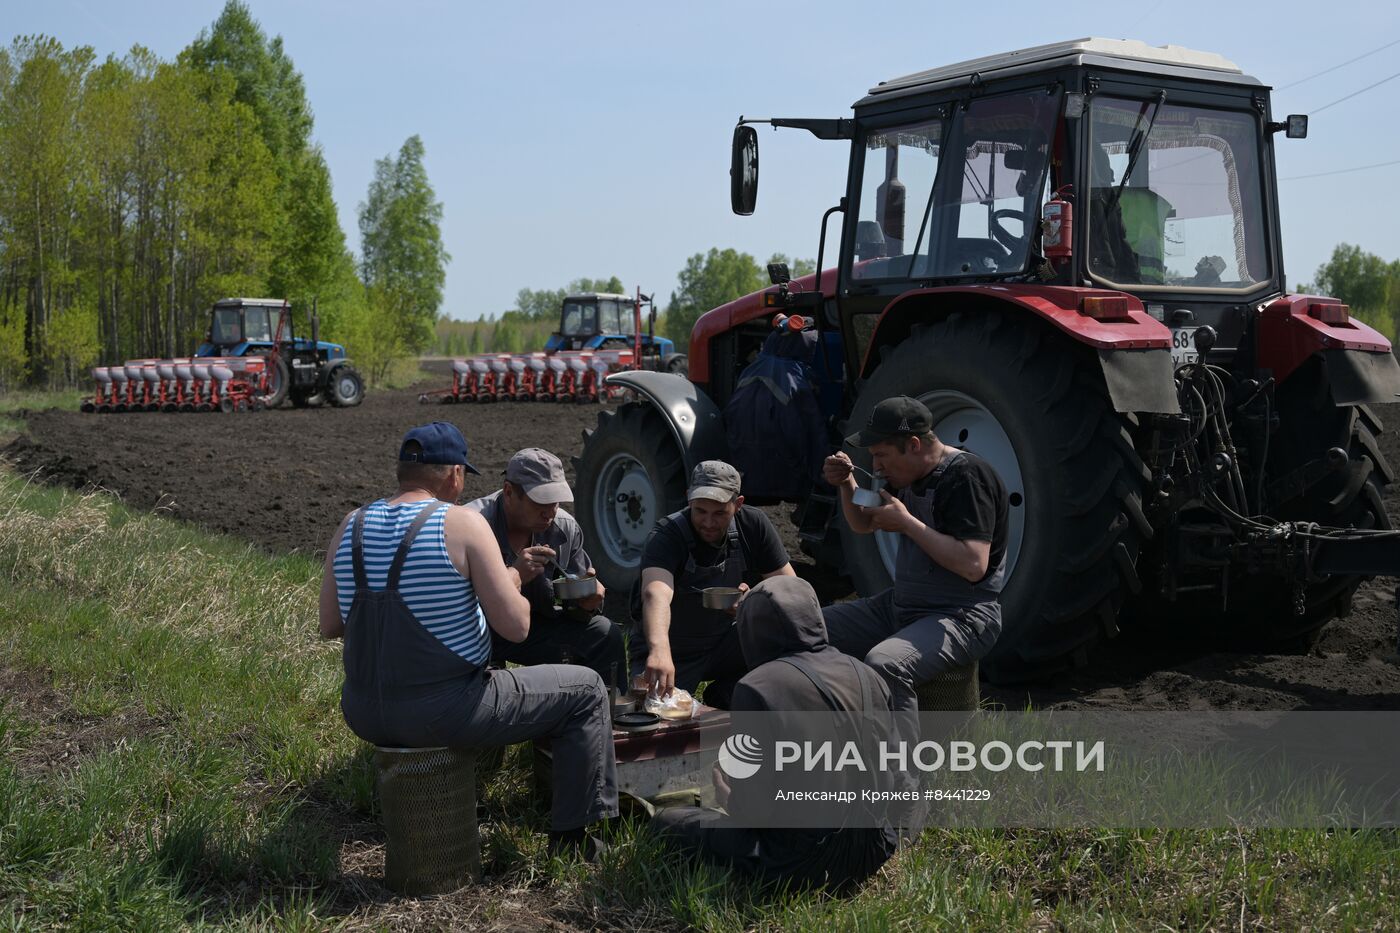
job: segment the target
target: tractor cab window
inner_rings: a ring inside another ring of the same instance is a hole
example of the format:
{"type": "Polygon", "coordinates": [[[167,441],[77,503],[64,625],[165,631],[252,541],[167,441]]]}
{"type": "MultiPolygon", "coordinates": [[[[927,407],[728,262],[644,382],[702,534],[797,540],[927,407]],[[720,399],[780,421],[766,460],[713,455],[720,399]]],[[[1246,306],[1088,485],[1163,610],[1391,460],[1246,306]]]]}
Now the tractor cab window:
{"type": "Polygon", "coordinates": [[[240,343],[242,339],[242,316],[239,308],[221,308],[214,311],[211,333],[211,342],[218,345],[230,345],[240,343]]]}
{"type": "Polygon", "coordinates": [[[976,99],[960,112],[950,134],[944,165],[929,216],[929,231],[914,264],[914,276],[922,279],[1021,273],[1027,266],[1049,161],[1050,145],[1059,108],[1059,96],[1042,90],[976,99]]]}
{"type": "Polygon", "coordinates": [[[596,305],[592,302],[566,301],[564,305],[561,332],[564,336],[592,336],[597,333],[596,305]]]}
{"type": "Polygon", "coordinates": [[[1039,90],[976,99],[952,107],[952,118],[875,131],[867,138],[851,277],[927,279],[988,276],[1021,273],[1027,268],[1049,163],[1050,146],[1061,94],[1039,90]]]}
{"type": "Polygon", "coordinates": [[[599,328],[601,334],[622,334],[618,303],[614,300],[600,299],[598,304],[599,312],[599,328]]]}
{"type": "Polygon", "coordinates": [[[634,332],[634,308],[630,302],[619,300],[606,303],[615,308],[616,320],[615,326],[611,324],[605,326],[605,332],[610,333],[631,336],[634,332]]]}
{"type": "Polygon", "coordinates": [[[866,137],[862,186],[855,239],[852,275],[856,279],[907,277],[910,258],[906,244],[917,236],[921,207],[929,202],[935,180],[945,124],[941,119],[925,122],[874,131],[866,137]]]}
{"type": "Polygon", "coordinates": [[[1263,191],[1259,166],[1259,123],[1255,114],[1108,97],[1093,98],[1088,163],[1089,271],[1111,285],[1248,290],[1270,277],[1262,204],[1263,191]]]}
{"type": "Polygon", "coordinates": [[[244,324],[245,340],[257,342],[271,342],[272,335],[268,309],[264,308],[246,308],[244,312],[244,324]]]}

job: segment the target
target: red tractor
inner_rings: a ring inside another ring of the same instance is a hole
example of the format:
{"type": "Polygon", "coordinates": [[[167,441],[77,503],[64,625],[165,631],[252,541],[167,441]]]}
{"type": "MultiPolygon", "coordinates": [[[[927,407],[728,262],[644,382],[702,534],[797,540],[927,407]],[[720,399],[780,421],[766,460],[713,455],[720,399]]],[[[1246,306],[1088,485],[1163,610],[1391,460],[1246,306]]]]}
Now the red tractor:
{"type": "MultiPolygon", "coordinates": [[[[1211,620],[1246,642],[1305,644],[1335,615],[1348,613],[1352,595],[1366,575],[1400,574],[1400,545],[1381,503],[1392,473],[1376,442],[1383,426],[1369,405],[1396,400],[1400,373],[1389,342],[1334,299],[1288,293],[1283,269],[1273,150],[1276,139],[1306,137],[1306,117],[1272,118],[1268,88],[1218,55],[1128,41],[1090,39],[1054,44],[930,70],[878,84],[843,119],[741,119],[734,136],[731,193],[735,213],[752,213],[759,179],[756,122],[798,129],[852,146],[845,194],[823,217],[816,274],[788,283],[783,269],[770,269],[776,285],[705,313],[691,333],[689,382],[660,372],[613,375],[644,399],[602,414],[578,461],[578,511],[608,587],[632,586],[642,544],[656,520],[682,505],[687,469],[698,460],[728,456],[722,409],[778,313],[811,315],[820,336],[814,365],[835,445],[885,397],[907,393],[929,405],[940,439],[989,459],[1010,490],[1011,518],[1003,636],[983,670],[1001,681],[1038,676],[1082,660],[1097,638],[1115,635],[1123,608],[1211,620]],[[843,219],[835,268],[821,266],[827,221],[835,213],[843,219]]],[[[849,533],[830,488],[815,481],[793,511],[807,553],[849,576],[863,595],[889,586],[894,541],[849,533]]]]}

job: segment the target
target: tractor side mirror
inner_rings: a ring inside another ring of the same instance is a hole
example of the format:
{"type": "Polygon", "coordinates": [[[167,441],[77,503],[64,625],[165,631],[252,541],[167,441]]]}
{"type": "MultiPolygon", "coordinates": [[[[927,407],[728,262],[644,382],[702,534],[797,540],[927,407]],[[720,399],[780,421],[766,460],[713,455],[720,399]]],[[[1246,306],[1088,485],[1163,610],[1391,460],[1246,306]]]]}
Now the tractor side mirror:
{"type": "Polygon", "coordinates": [[[1289,114],[1283,122],[1270,122],[1265,125],[1270,134],[1282,130],[1286,131],[1286,138],[1293,139],[1306,139],[1308,134],[1308,116],[1301,114],[1289,114]]]}
{"type": "Polygon", "coordinates": [[[767,263],[767,271],[771,284],[776,285],[780,285],[787,284],[791,278],[789,268],[785,262],[767,263]]]}
{"type": "Polygon", "coordinates": [[[740,125],[735,128],[732,142],[730,174],[731,178],[731,207],[735,214],[746,216],[754,213],[758,182],[759,161],[757,132],[752,126],[740,125]]]}

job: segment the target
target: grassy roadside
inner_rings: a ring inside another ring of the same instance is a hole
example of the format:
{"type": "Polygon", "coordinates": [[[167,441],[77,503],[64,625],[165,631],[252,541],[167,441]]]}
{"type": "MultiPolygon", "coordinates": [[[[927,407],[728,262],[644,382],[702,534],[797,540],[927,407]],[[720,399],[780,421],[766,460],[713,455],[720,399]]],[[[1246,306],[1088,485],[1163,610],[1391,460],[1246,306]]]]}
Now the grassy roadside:
{"type": "Polygon", "coordinates": [[[314,637],[314,607],[320,567],[301,557],[282,558],[152,515],[133,513],[109,498],[38,487],[0,468],[0,844],[0,928],[152,929],[218,927],[297,929],[472,926],[659,928],[1278,929],[1392,929],[1400,927],[1400,839],[1388,831],[931,831],[853,899],[764,898],[725,874],[678,863],[631,829],[598,868],[548,859],[543,852],[544,813],[528,800],[524,756],[514,752],[487,790],[483,885],[437,901],[398,901],[378,886],[383,841],[376,823],[369,760],[338,718],[339,649],[314,637]]]}

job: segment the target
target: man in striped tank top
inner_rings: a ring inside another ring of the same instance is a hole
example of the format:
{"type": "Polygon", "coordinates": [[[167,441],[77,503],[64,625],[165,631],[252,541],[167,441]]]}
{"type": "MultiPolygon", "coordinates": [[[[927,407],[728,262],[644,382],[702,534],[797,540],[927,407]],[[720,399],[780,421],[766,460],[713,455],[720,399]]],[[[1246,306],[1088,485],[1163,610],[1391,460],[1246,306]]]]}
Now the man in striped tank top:
{"type": "Polygon", "coordinates": [[[608,697],[598,673],[580,666],[551,664],[505,670],[489,670],[492,632],[515,644],[529,637],[530,609],[517,571],[504,565],[492,529],[477,512],[454,504],[462,495],[466,472],[479,473],[468,461],[466,440],[454,425],[438,422],[409,430],[400,449],[397,493],[348,514],[329,542],[320,601],[320,631],[325,638],[345,638],[342,712],[355,734],[379,746],[492,747],[549,736],[553,755],[552,845],[557,848],[582,844],[587,824],[617,815],[618,801],[608,697]]]}

